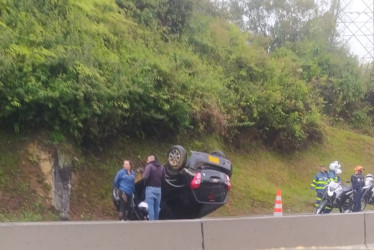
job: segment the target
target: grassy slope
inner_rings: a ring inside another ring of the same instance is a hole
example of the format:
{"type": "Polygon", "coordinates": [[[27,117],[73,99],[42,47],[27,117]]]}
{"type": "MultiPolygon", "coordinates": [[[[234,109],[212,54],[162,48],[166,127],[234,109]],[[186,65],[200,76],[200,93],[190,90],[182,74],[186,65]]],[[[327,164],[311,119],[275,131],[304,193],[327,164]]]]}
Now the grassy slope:
{"type": "MultiPolygon", "coordinates": [[[[131,159],[136,167],[142,166],[146,155],[151,152],[158,155],[161,162],[165,162],[167,149],[174,143],[182,144],[188,150],[194,150],[211,151],[215,149],[222,149],[233,163],[234,173],[231,180],[232,184],[232,190],[229,197],[229,202],[223,207],[210,216],[232,216],[262,214],[272,214],[277,187],[281,189],[284,213],[312,212],[315,194],[308,187],[320,164],[326,164],[337,159],[342,165],[342,180],[349,180],[355,165],[362,164],[366,169],[365,173],[374,172],[373,138],[333,128],[326,128],[325,133],[326,137],[324,144],[313,146],[304,152],[287,155],[283,155],[257,148],[250,148],[239,151],[222,146],[219,138],[211,137],[202,138],[198,140],[182,138],[176,142],[138,141],[134,142],[129,139],[121,139],[107,145],[103,145],[103,149],[96,152],[73,149],[78,160],[75,167],[71,203],[71,220],[112,219],[116,217],[110,198],[111,184],[113,176],[120,167],[123,158],[131,159]]],[[[0,215],[0,221],[16,220],[53,220],[57,218],[49,208],[47,203],[43,202],[43,195],[34,187],[42,182],[39,172],[35,170],[36,160],[32,150],[27,150],[30,141],[37,141],[45,145],[49,138],[43,136],[11,136],[0,131],[0,215]],[[28,195],[22,195],[29,189],[28,195]]]]}
{"type": "Polygon", "coordinates": [[[328,165],[332,160],[337,160],[341,163],[343,172],[341,176],[344,181],[350,180],[355,165],[360,164],[366,168],[365,173],[374,172],[373,166],[374,160],[373,144],[374,144],[373,138],[333,128],[327,128],[325,132],[326,137],[323,145],[316,145],[301,153],[296,153],[292,155],[280,155],[275,153],[262,150],[257,150],[246,155],[240,154],[228,154],[235,166],[235,173],[232,179],[233,187],[230,198],[229,204],[225,207],[218,211],[217,215],[246,215],[254,213],[265,214],[272,213],[277,188],[281,189],[282,193],[283,209],[284,213],[312,212],[313,208],[315,193],[309,190],[309,186],[314,176],[318,170],[320,164],[328,165]]]}

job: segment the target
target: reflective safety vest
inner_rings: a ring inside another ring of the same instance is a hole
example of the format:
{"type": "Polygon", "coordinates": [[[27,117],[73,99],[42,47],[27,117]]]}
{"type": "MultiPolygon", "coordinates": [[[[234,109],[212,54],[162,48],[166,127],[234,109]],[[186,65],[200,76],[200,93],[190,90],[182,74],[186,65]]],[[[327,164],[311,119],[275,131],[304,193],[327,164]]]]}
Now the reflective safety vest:
{"type": "Polygon", "coordinates": [[[328,173],[328,177],[330,180],[335,182],[338,183],[341,181],[340,177],[335,175],[335,171],[334,173],[331,169],[328,173]]]}
{"type": "Polygon", "coordinates": [[[322,193],[324,188],[328,183],[329,177],[327,172],[321,172],[317,173],[312,182],[311,187],[311,188],[315,189],[317,193],[322,193]]]}

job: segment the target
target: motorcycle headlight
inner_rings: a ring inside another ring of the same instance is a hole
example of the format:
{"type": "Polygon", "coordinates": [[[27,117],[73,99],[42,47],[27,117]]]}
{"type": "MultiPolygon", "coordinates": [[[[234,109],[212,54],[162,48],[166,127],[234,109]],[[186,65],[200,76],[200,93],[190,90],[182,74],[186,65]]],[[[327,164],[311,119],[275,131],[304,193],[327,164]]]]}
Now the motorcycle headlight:
{"type": "Polygon", "coordinates": [[[333,182],[329,184],[329,189],[332,191],[336,190],[339,186],[339,184],[334,182],[333,182]]]}

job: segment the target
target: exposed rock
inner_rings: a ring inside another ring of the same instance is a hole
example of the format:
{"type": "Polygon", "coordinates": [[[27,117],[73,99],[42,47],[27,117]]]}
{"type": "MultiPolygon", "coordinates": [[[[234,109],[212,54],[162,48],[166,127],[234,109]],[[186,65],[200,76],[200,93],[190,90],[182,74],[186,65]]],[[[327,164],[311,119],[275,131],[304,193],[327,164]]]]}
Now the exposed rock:
{"type": "Polygon", "coordinates": [[[69,220],[69,209],[72,178],[73,160],[73,156],[62,149],[48,147],[48,149],[35,142],[27,144],[27,159],[30,164],[24,164],[27,168],[27,172],[30,183],[30,188],[40,196],[44,198],[44,205],[48,207],[52,206],[55,210],[59,212],[60,218],[63,220],[69,220]]]}
{"type": "Polygon", "coordinates": [[[40,150],[39,153],[39,165],[42,173],[44,177],[44,181],[50,188],[48,193],[48,197],[50,201],[53,200],[53,194],[52,190],[53,184],[52,169],[52,165],[53,161],[52,157],[50,153],[46,151],[40,150]]]}
{"type": "Polygon", "coordinates": [[[52,178],[52,169],[53,163],[52,154],[47,150],[34,141],[27,145],[27,154],[26,156],[29,164],[23,160],[22,165],[25,166],[24,170],[28,178],[30,186],[30,190],[32,190],[45,199],[44,203],[48,208],[51,204],[53,198],[52,185],[53,187],[52,178]]]}
{"type": "Polygon", "coordinates": [[[53,183],[52,187],[53,197],[52,204],[60,213],[60,218],[63,220],[69,220],[69,211],[70,197],[72,176],[73,162],[72,156],[66,153],[65,153],[58,149],[56,149],[53,155],[53,161],[54,159],[53,168],[53,183]]]}

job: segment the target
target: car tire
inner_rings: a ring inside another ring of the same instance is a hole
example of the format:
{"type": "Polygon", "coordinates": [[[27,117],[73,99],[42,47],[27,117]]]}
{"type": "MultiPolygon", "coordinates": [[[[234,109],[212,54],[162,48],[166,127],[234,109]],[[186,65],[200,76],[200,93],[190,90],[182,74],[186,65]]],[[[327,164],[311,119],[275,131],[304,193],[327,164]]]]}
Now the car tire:
{"type": "Polygon", "coordinates": [[[221,151],[217,150],[216,150],[212,152],[211,151],[211,155],[217,156],[222,158],[226,158],[225,154],[221,151]]]}
{"type": "Polygon", "coordinates": [[[173,176],[177,175],[180,171],[182,169],[185,167],[187,160],[187,154],[185,150],[182,146],[178,145],[173,145],[169,150],[167,154],[167,163],[165,164],[165,168],[168,174],[172,176],[173,176]]]}

